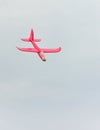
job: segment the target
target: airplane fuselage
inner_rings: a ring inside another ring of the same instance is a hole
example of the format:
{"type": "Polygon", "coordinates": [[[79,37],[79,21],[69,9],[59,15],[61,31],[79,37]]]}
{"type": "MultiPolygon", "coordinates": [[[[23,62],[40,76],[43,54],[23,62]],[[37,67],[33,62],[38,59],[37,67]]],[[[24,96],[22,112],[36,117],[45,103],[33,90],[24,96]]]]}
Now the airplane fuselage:
{"type": "Polygon", "coordinates": [[[44,53],[56,53],[61,51],[61,47],[55,48],[40,48],[37,44],[36,42],[40,42],[42,40],[38,38],[36,40],[34,37],[34,32],[32,28],[30,34],[29,38],[21,38],[22,41],[27,42],[31,42],[33,46],[33,48],[23,48],[17,47],[18,50],[26,52],[33,52],[38,54],[38,56],[43,60],[41,61],[46,61],[46,59],[44,55],[44,53]]]}
{"type": "Polygon", "coordinates": [[[39,56],[42,60],[42,61],[46,61],[46,59],[44,55],[44,53],[37,45],[34,41],[31,41],[31,42],[34,47],[34,48],[38,50],[38,52],[37,52],[39,56]]]}

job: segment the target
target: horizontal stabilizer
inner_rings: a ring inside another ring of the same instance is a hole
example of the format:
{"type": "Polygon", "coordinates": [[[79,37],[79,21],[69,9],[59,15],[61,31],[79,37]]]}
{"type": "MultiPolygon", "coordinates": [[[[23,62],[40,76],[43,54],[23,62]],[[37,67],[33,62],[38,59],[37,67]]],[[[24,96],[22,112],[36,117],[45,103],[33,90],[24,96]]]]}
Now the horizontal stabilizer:
{"type": "Polygon", "coordinates": [[[26,38],[21,38],[21,40],[26,42],[30,42],[30,39],[26,38]]]}
{"type": "Polygon", "coordinates": [[[41,42],[41,39],[34,39],[34,42],[41,42]]]}
{"type": "Polygon", "coordinates": [[[40,42],[42,40],[37,38],[35,40],[34,37],[34,32],[32,28],[30,34],[29,38],[21,38],[22,41],[27,42],[40,42]]]}

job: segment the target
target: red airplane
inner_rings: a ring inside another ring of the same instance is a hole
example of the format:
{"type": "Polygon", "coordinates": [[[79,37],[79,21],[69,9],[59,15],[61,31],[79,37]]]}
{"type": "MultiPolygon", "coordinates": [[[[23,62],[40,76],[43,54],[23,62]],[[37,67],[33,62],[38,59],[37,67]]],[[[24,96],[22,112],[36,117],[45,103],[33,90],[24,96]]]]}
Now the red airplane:
{"type": "Polygon", "coordinates": [[[18,50],[26,52],[33,52],[37,53],[42,60],[42,61],[46,61],[46,59],[44,55],[44,53],[53,53],[60,52],[61,51],[61,47],[53,49],[51,49],[41,48],[37,46],[36,42],[40,42],[42,40],[40,39],[35,39],[34,36],[34,32],[32,28],[31,30],[30,37],[28,38],[23,38],[20,40],[27,42],[31,42],[34,48],[21,48],[17,47],[18,50]]]}

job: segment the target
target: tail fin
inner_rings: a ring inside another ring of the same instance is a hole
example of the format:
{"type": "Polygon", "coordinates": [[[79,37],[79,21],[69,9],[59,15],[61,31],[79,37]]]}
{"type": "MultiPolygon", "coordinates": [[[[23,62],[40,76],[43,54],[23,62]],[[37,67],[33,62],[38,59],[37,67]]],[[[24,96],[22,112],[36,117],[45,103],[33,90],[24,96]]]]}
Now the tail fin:
{"type": "Polygon", "coordinates": [[[34,42],[41,42],[41,39],[34,39],[34,42]]]}
{"type": "Polygon", "coordinates": [[[36,42],[40,42],[42,40],[40,39],[34,39],[34,32],[32,28],[30,34],[29,38],[23,38],[20,40],[27,42],[32,42],[32,41],[36,42]]]}
{"type": "Polygon", "coordinates": [[[34,40],[34,33],[32,28],[30,34],[29,38],[23,38],[20,40],[27,42],[35,41],[34,40]]]}

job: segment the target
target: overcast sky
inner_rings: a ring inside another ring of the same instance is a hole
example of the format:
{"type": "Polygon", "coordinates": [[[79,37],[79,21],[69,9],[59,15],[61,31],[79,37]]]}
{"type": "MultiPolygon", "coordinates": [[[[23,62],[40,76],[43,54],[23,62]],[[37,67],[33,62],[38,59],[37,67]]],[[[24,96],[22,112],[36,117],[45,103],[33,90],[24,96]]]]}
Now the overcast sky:
{"type": "Polygon", "coordinates": [[[0,59],[0,130],[59,130],[100,130],[100,4],[99,0],[50,0],[0,0],[0,59]],[[55,48],[61,46],[62,48],[62,52],[55,54],[46,54],[47,62],[42,62],[36,54],[32,53],[27,53],[21,52],[16,49],[16,46],[23,47],[32,47],[31,43],[25,43],[20,40],[20,38],[29,36],[30,28],[33,28],[35,32],[35,37],[41,38],[42,42],[37,44],[41,47],[50,47],[55,48]]]}

